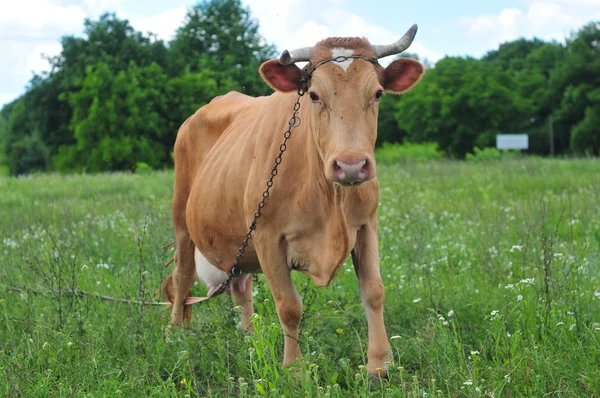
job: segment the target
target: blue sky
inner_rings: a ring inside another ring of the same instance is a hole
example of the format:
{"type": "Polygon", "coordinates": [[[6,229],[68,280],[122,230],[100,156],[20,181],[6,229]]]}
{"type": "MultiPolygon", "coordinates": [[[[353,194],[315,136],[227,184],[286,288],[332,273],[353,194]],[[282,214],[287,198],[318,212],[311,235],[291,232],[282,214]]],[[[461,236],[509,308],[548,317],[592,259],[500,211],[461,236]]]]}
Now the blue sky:
{"type": "MultiPolygon", "coordinates": [[[[480,57],[488,51],[497,48],[500,43],[522,37],[536,37],[564,42],[565,38],[591,20],[600,21],[600,0],[499,0],[493,1],[473,0],[436,1],[366,0],[242,0],[259,22],[264,36],[280,50],[312,45],[317,41],[330,36],[364,36],[377,45],[397,40],[414,23],[419,23],[419,32],[410,50],[434,62],[446,55],[455,55],[480,57]]],[[[39,72],[48,67],[40,53],[54,55],[60,51],[59,38],[64,35],[81,35],[83,18],[97,18],[102,12],[113,11],[121,17],[129,19],[136,29],[154,32],[167,41],[184,19],[186,9],[197,1],[171,0],[28,0],[0,1],[0,106],[14,99],[24,92],[33,71],[39,72]]]]}

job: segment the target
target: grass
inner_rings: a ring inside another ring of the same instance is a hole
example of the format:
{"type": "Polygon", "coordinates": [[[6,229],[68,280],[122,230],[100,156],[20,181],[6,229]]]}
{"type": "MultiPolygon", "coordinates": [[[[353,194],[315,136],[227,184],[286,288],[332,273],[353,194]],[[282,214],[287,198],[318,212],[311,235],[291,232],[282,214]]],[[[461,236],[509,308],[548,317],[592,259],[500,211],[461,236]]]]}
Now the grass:
{"type": "MultiPolygon", "coordinates": [[[[386,291],[386,325],[393,349],[389,380],[372,385],[363,367],[367,349],[366,320],[359,299],[356,279],[349,262],[329,288],[316,289],[300,274],[295,280],[310,308],[305,311],[301,344],[306,359],[294,369],[281,369],[282,337],[272,299],[261,275],[255,287],[256,314],[254,335],[243,335],[227,295],[195,307],[192,326],[166,342],[163,332],[170,315],[167,308],[120,305],[71,295],[79,290],[119,297],[150,301],[168,269],[162,269],[172,252],[163,246],[173,240],[170,213],[172,172],[86,176],[39,175],[18,179],[0,178],[0,284],[40,290],[43,294],[0,289],[0,395],[32,397],[65,396],[182,396],[479,397],[591,397],[600,395],[600,163],[595,160],[559,160],[525,159],[479,164],[460,162],[419,163],[378,167],[381,182],[380,229],[381,265],[386,291]]],[[[194,294],[203,294],[206,288],[197,285],[194,294]]]]}

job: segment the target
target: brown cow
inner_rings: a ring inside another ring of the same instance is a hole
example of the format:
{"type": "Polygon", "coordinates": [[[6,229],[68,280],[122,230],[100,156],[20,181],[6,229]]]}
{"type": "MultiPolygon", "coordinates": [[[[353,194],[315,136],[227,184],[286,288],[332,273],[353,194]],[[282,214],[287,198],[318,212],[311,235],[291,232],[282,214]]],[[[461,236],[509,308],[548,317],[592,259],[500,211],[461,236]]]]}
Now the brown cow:
{"type": "Polygon", "coordinates": [[[385,361],[390,349],[383,321],[384,290],[379,267],[377,227],[377,211],[379,192],[374,155],[377,132],[378,103],[383,92],[402,93],[414,86],[423,74],[423,66],[413,59],[397,59],[386,68],[379,65],[376,59],[402,52],[410,45],[416,32],[416,24],[397,42],[388,46],[375,46],[360,38],[331,38],[321,41],[314,47],[283,53],[280,59],[266,62],[259,68],[263,78],[276,92],[268,97],[253,98],[234,91],[202,107],[180,127],[175,146],[175,186],[172,207],[177,246],[175,270],[163,284],[163,293],[173,304],[171,324],[180,325],[191,316],[191,308],[183,305],[196,274],[212,288],[226,279],[261,198],[295,103],[301,76],[308,77],[307,94],[301,97],[300,126],[294,129],[269,198],[240,266],[243,274],[232,281],[231,291],[234,304],[243,307],[240,312],[243,329],[251,329],[252,300],[251,273],[263,272],[274,299],[285,338],[283,365],[291,364],[301,357],[298,330],[302,312],[301,298],[292,281],[291,270],[297,270],[307,275],[319,286],[328,286],[350,253],[358,279],[361,299],[367,314],[369,343],[367,370],[374,375],[386,375],[385,361]],[[294,64],[300,61],[310,61],[303,71],[294,64]]]}

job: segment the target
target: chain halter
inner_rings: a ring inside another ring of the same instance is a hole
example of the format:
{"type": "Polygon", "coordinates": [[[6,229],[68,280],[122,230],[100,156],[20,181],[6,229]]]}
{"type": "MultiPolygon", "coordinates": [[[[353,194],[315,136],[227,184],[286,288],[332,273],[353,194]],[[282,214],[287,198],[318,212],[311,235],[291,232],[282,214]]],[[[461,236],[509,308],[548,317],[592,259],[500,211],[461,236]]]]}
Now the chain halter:
{"type": "Polygon", "coordinates": [[[376,58],[357,55],[341,56],[321,61],[311,68],[309,63],[303,69],[297,92],[298,96],[293,107],[293,113],[288,122],[288,127],[283,135],[284,139],[279,148],[279,153],[275,159],[271,173],[266,183],[266,188],[259,203],[248,231],[239,249],[238,253],[225,281],[218,285],[208,297],[213,297],[224,293],[228,288],[233,278],[243,275],[243,273],[240,267],[240,263],[244,255],[253,231],[256,229],[258,219],[260,218],[267,199],[270,195],[270,190],[273,186],[273,182],[278,173],[278,166],[281,164],[283,155],[287,148],[287,142],[290,138],[292,128],[297,128],[302,121],[298,115],[300,108],[300,99],[305,94],[308,89],[308,84],[315,70],[319,67],[330,62],[343,62],[349,59],[364,59],[376,66],[379,64],[376,58]]]}

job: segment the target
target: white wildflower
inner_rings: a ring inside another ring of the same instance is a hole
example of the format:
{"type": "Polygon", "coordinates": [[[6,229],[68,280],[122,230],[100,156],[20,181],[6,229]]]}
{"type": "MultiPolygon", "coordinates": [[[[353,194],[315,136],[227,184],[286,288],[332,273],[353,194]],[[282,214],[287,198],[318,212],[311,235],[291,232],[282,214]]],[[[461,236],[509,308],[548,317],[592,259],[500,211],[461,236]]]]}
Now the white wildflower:
{"type": "Polygon", "coordinates": [[[450,310],[447,314],[448,317],[452,317],[454,314],[454,310],[450,310]]]}
{"type": "Polygon", "coordinates": [[[519,284],[533,285],[535,281],[535,278],[528,278],[526,279],[521,279],[519,282],[519,284]]]}
{"type": "Polygon", "coordinates": [[[466,385],[469,385],[467,386],[473,385],[473,382],[470,380],[465,381],[463,384],[466,385]]]}
{"type": "Polygon", "coordinates": [[[512,253],[515,251],[522,251],[523,247],[522,245],[513,245],[509,252],[512,253]]]}
{"type": "Polygon", "coordinates": [[[479,351],[475,350],[471,350],[470,353],[472,355],[479,355],[480,353],[479,351]]]}
{"type": "Polygon", "coordinates": [[[19,246],[18,242],[9,238],[5,238],[3,241],[3,244],[11,248],[18,248],[19,246]]]}
{"type": "Polygon", "coordinates": [[[67,345],[69,347],[71,347],[73,344],[73,342],[68,342],[67,345]]]}
{"type": "Polygon", "coordinates": [[[517,301],[519,301],[519,302],[523,300],[523,296],[519,294],[517,297],[517,301]]]}
{"type": "Polygon", "coordinates": [[[422,299],[421,298],[417,298],[413,300],[413,303],[419,303],[422,299]]]}

